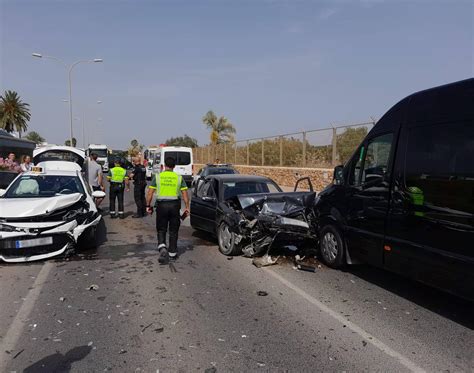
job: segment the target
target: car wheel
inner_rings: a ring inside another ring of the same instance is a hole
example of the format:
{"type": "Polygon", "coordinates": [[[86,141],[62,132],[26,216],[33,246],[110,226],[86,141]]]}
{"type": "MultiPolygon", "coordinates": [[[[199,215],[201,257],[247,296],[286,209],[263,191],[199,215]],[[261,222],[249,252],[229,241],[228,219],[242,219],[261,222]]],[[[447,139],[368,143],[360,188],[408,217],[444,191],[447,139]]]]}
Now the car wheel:
{"type": "Polygon", "coordinates": [[[341,268],[344,264],[345,249],[344,242],[340,233],[339,229],[332,225],[325,225],[320,231],[320,239],[319,243],[320,253],[323,261],[329,266],[333,268],[341,268]]]}
{"type": "Polygon", "coordinates": [[[221,253],[227,256],[235,256],[241,254],[241,248],[235,244],[235,233],[230,231],[228,224],[223,221],[219,226],[217,230],[217,234],[219,250],[221,253]]]}

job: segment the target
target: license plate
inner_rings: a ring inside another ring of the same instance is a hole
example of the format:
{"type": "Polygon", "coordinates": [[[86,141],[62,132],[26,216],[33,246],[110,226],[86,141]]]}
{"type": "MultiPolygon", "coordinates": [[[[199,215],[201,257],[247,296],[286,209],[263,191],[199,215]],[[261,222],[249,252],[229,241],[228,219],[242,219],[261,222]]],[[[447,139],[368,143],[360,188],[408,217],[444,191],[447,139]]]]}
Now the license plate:
{"type": "Polygon", "coordinates": [[[38,246],[49,245],[53,243],[53,238],[51,237],[43,237],[45,238],[32,239],[28,240],[16,241],[15,246],[18,250],[19,249],[38,246]]]}

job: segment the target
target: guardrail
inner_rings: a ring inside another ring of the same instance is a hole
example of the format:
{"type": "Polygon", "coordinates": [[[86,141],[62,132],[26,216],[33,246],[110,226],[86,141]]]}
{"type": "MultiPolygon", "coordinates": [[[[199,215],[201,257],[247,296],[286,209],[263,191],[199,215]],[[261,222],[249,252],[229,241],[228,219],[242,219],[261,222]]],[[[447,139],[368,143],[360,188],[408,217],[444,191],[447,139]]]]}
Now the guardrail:
{"type": "Polygon", "coordinates": [[[194,163],[210,163],[218,160],[222,163],[232,163],[236,165],[323,168],[330,168],[346,162],[366,135],[375,124],[375,119],[367,122],[346,125],[334,126],[327,128],[242,140],[220,144],[193,148],[194,163]]]}

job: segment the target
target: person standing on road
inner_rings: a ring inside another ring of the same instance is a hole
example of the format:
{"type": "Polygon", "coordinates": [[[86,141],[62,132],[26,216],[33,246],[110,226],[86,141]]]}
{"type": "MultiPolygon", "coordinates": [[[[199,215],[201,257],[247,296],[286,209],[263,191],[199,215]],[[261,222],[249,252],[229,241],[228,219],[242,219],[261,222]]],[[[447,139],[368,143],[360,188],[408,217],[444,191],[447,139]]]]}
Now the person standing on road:
{"type": "Polygon", "coordinates": [[[180,218],[181,197],[184,201],[185,205],[185,210],[183,216],[186,217],[189,213],[189,198],[187,192],[187,186],[182,176],[174,172],[175,163],[175,159],[168,156],[165,160],[165,169],[163,172],[154,174],[151,184],[149,187],[147,197],[147,213],[153,214],[153,209],[151,206],[153,196],[156,190],[156,223],[158,242],[159,257],[158,261],[163,265],[168,260],[174,261],[177,257],[177,249],[178,233],[180,225],[180,218]],[[169,247],[166,246],[166,235],[169,226],[169,247]]]}
{"type": "MultiPolygon", "coordinates": [[[[93,191],[105,191],[103,180],[102,166],[97,163],[98,154],[93,153],[90,155],[90,159],[87,165],[88,173],[88,181],[90,186],[93,191]]],[[[95,201],[96,206],[99,207],[104,198],[96,198],[95,201]]]]}
{"type": "Polygon", "coordinates": [[[118,216],[121,220],[125,218],[124,211],[124,190],[129,191],[129,179],[127,175],[127,172],[120,164],[119,160],[114,160],[114,167],[110,169],[107,178],[110,183],[110,189],[109,193],[110,197],[110,204],[109,208],[110,212],[110,216],[112,219],[117,218],[117,214],[115,210],[115,200],[118,199],[118,216]]]}
{"type": "Polygon", "coordinates": [[[145,198],[146,180],[146,170],[144,166],[140,164],[140,160],[137,156],[131,160],[134,165],[134,169],[131,177],[134,183],[134,199],[137,206],[137,213],[132,216],[132,218],[141,218],[146,216],[146,202],[145,198]]]}

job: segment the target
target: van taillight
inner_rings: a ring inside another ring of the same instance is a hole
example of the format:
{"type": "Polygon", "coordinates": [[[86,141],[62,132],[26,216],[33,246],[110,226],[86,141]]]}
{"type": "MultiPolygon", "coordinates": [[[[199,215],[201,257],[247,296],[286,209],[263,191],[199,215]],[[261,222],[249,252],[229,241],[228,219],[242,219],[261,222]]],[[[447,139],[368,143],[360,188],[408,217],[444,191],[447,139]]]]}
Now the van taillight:
{"type": "Polygon", "coordinates": [[[160,167],[160,172],[163,171],[163,164],[161,164],[160,167]]]}
{"type": "Polygon", "coordinates": [[[192,173],[194,176],[194,163],[192,166],[192,173]]]}

